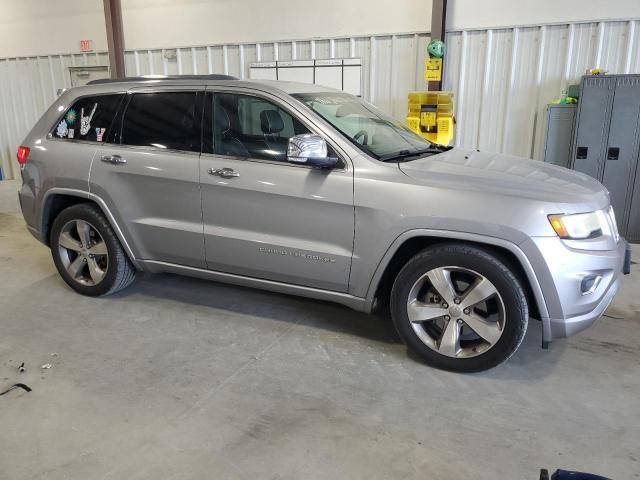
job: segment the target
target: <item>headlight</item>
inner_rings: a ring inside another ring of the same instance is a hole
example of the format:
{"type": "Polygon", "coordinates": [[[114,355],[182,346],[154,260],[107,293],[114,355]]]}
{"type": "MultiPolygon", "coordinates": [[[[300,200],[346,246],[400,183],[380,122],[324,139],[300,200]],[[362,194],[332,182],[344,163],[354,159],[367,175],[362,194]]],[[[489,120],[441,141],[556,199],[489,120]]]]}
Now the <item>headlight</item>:
{"type": "Polygon", "coordinates": [[[616,217],[612,206],[611,205],[608,212],[609,216],[609,222],[611,229],[615,241],[617,244],[620,238],[619,232],[618,230],[616,217]]]}
{"type": "Polygon", "coordinates": [[[611,234],[610,225],[603,210],[587,213],[564,215],[549,215],[548,218],[553,228],[560,238],[577,240],[582,239],[591,239],[611,234]]]}

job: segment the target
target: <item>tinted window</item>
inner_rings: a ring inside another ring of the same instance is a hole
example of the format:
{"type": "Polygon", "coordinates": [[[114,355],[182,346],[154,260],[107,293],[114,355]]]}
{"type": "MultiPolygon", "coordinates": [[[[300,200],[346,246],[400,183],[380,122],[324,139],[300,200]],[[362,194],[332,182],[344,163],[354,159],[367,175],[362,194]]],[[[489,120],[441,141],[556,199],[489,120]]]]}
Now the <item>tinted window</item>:
{"type": "Polygon", "coordinates": [[[51,132],[54,138],[63,138],[67,140],[106,141],[119,105],[124,96],[121,94],[113,94],[111,95],[85,97],[78,100],[66,111],[64,115],[54,127],[51,132]]]}
{"type": "Polygon", "coordinates": [[[199,99],[203,95],[196,92],[168,92],[164,93],[142,93],[133,95],[124,114],[122,130],[122,144],[199,152],[201,148],[201,129],[200,125],[201,111],[199,99]]]}
{"type": "Polygon", "coordinates": [[[257,158],[267,160],[286,161],[286,155],[289,138],[297,134],[309,133],[308,129],[294,117],[273,103],[260,98],[246,95],[226,94],[213,94],[212,103],[207,110],[207,127],[208,137],[205,142],[205,151],[218,154],[257,158]]]}

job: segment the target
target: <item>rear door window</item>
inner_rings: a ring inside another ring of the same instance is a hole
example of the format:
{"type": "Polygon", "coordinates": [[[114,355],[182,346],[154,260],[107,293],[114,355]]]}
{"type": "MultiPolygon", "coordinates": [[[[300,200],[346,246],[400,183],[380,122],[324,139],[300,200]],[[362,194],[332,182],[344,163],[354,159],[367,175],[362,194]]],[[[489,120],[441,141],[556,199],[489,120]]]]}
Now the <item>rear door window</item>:
{"type": "Polygon", "coordinates": [[[107,141],[108,136],[120,104],[125,94],[109,94],[111,95],[92,96],[80,98],[69,108],[50,132],[52,137],[72,141],[80,140],[85,141],[100,142],[107,141]]]}
{"type": "Polygon", "coordinates": [[[201,148],[201,142],[202,92],[157,92],[153,93],[137,93],[132,95],[123,117],[121,144],[152,147],[160,149],[164,149],[200,152],[201,148]]]}

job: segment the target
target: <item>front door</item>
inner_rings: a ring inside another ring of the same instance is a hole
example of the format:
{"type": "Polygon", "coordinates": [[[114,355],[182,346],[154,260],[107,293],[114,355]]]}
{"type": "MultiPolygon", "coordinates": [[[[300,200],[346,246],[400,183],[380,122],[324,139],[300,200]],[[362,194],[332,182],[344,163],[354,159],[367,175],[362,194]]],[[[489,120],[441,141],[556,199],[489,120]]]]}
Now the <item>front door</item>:
{"type": "Polygon", "coordinates": [[[128,92],[123,112],[116,119],[115,135],[99,149],[94,158],[90,179],[92,192],[100,196],[107,204],[134,250],[136,257],[140,259],[199,267],[205,267],[202,227],[201,199],[199,181],[199,160],[201,148],[201,126],[204,92],[204,87],[164,87],[153,89],[133,89],[128,92]]]}
{"type": "Polygon", "coordinates": [[[212,270],[341,292],[347,292],[354,236],[353,171],[349,162],[343,158],[341,167],[331,170],[319,170],[286,162],[287,139],[297,134],[309,133],[311,129],[275,99],[239,93],[208,92],[205,102],[203,149],[200,171],[202,190],[206,261],[208,268],[212,270]]]}

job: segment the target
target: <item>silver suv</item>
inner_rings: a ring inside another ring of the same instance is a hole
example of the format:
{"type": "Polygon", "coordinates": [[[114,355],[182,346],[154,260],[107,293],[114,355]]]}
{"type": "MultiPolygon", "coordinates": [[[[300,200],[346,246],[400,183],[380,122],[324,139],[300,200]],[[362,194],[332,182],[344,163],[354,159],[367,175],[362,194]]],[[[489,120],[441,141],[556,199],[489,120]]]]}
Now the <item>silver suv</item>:
{"type": "Polygon", "coordinates": [[[627,243],[619,237],[607,190],[595,180],[580,173],[527,159],[433,145],[359,98],[320,86],[272,81],[241,81],[225,76],[152,79],[141,78],[102,82],[66,91],[40,119],[17,152],[24,181],[19,193],[23,215],[32,234],[51,249],[54,263],[65,282],[76,291],[89,296],[107,295],[130,285],[137,271],[176,273],[336,302],[366,313],[377,307],[389,309],[401,338],[431,366],[463,372],[486,370],[508,359],[522,342],[530,316],[541,321],[543,347],[555,338],[573,334],[592,324],[609,305],[630,265],[627,243]]]}

